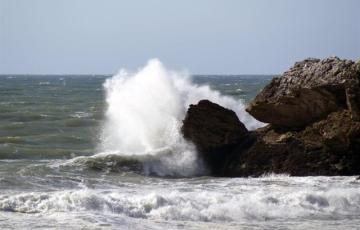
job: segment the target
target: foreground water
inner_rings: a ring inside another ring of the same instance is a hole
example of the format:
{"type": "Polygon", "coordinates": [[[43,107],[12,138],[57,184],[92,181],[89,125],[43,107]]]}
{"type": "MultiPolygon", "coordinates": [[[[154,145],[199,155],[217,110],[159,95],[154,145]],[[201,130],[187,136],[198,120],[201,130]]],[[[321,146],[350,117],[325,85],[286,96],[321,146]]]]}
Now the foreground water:
{"type": "MultiPolygon", "coordinates": [[[[156,92],[149,92],[146,88],[138,88],[126,81],[134,75],[125,76],[113,79],[103,88],[103,83],[111,76],[0,76],[0,229],[198,229],[305,229],[357,229],[360,223],[360,182],[353,177],[316,177],[296,178],[283,175],[268,175],[261,178],[214,178],[206,176],[206,170],[197,170],[201,165],[198,159],[189,159],[183,152],[193,153],[191,146],[176,144],[178,137],[163,138],[163,133],[168,136],[168,130],[176,130],[179,121],[174,118],[184,116],[182,106],[163,106],[157,92],[176,101],[188,96],[189,101],[178,103],[183,105],[196,98],[206,96],[224,103],[229,107],[248,102],[273,76],[194,76],[192,84],[177,81],[173,84],[161,78],[156,79],[156,92]],[[135,115],[136,131],[128,130],[129,137],[116,131],[119,127],[123,130],[127,130],[135,115]],[[126,92],[135,93],[129,106],[126,92]],[[143,90],[154,97],[152,101],[142,95],[143,90]],[[145,106],[145,102],[151,102],[156,111],[145,106]],[[143,105],[147,112],[140,111],[136,105],[143,105]],[[228,97],[222,97],[213,90],[217,90],[228,97]],[[159,109],[165,115],[157,118],[159,109]],[[172,95],[173,90],[179,91],[179,95],[172,95]],[[189,96],[189,91],[197,93],[189,96]],[[210,84],[210,88],[202,87],[210,84]],[[157,135],[162,138],[152,138],[157,135]]],[[[238,110],[239,117],[249,126],[255,127],[259,124],[249,120],[238,110]]]]}

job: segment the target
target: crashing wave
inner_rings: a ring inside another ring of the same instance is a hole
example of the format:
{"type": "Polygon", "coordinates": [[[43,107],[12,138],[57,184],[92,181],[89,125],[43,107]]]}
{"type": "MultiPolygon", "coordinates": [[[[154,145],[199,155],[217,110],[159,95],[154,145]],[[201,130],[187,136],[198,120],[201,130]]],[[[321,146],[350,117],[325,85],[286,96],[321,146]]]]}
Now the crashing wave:
{"type": "Polygon", "coordinates": [[[162,175],[172,175],[191,176],[201,174],[205,171],[203,164],[198,158],[194,146],[183,139],[180,128],[188,107],[202,99],[208,99],[212,101],[235,111],[241,120],[246,124],[248,128],[253,129],[262,125],[245,112],[243,102],[228,96],[224,96],[207,86],[199,86],[192,83],[189,75],[167,70],[160,61],[155,59],[149,61],[145,67],[134,73],[130,73],[123,69],[118,74],[106,80],[105,84],[107,108],[101,141],[99,148],[103,159],[105,154],[119,155],[115,163],[129,161],[143,163],[135,167],[144,169],[146,173],[162,175]],[[163,155],[163,151],[169,153],[163,155]]]}

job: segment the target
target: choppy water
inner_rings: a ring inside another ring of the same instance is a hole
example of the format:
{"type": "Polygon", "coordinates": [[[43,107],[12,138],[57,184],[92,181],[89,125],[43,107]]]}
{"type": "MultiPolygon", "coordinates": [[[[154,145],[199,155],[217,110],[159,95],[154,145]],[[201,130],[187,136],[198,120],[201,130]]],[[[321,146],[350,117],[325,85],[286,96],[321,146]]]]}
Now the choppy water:
{"type": "MultiPolygon", "coordinates": [[[[175,171],[174,175],[169,173],[178,159],[165,157],[178,153],[170,148],[162,148],[150,149],[152,154],[121,154],[115,151],[116,145],[111,145],[111,152],[104,152],[104,128],[112,122],[109,101],[109,93],[103,83],[112,76],[0,76],[0,229],[206,229],[357,229],[360,223],[360,182],[353,177],[317,177],[295,178],[284,175],[270,175],[259,178],[210,178],[203,172],[198,176],[183,177],[175,171]],[[163,161],[172,160],[171,164],[163,161]]],[[[194,76],[192,86],[200,94],[205,92],[210,95],[202,86],[207,85],[236,101],[240,99],[247,103],[273,76],[194,76]]],[[[144,139],[152,147],[162,143],[157,140],[144,139]]],[[[227,99],[219,98],[226,103],[233,103],[227,99]]],[[[158,132],[150,127],[148,133],[158,132]]],[[[116,106],[125,106],[122,100],[116,106]]],[[[211,90],[212,97],[219,97],[211,90]]],[[[187,170],[186,165],[182,165],[182,170],[187,170]]],[[[139,103],[143,102],[141,97],[139,103]]]]}

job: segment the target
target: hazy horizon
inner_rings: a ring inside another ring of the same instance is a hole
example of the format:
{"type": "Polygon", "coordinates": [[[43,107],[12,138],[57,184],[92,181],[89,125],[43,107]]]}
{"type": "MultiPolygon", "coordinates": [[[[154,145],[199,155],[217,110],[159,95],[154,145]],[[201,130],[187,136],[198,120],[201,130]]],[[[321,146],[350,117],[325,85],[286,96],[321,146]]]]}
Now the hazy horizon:
{"type": "MultiPolygon", "coordinates": [[[[79,74],[66,73],[60,74],[62,73],[53,73],[45,74],[47,73],[38,74],[34,73],[30,74],[20,73],[22,74],[12,73],[0,73],[0,77],[3,76],[111,76],[116,75],[116,73],[112,73],[108,74],[104,73],[105,74],[97,73],[96,74],[90,73],[77,73],[79,74]]],[[[192,73],[189,75],[197,77],[198,76],[202,77],[205,76],[225,76],[230,77],[235,76],[233,77],[240,76],[257,76],[259,77],[264,76],[264,77],[268,76],[272,76],[281,74],[282,73],[274,74],[200,74],[192,73]]]]}
{"type": "Polygon", "coordinates": [[[80,0],[76,1],[16,0],[0,0],[0,74],[50,75],[77,74],[113,75],[122,67],[134,71],[146,64],[149,59],[158,58],[167,68],[181,71],[185,70],[194,75],[266,75],[281,74],[296,62],[309,57],[322,58],[336,55],[342,58],[356,60],[360,58],[360,1],[354,0],[304,0],[299,2],[284,0],[248,0],[242,1],[230,0],[220,1],[206,0],[192,1],[188,0],[167,2],[157,0],[145,1],[118,1],[110,0],[105,2],[80,0]]]}

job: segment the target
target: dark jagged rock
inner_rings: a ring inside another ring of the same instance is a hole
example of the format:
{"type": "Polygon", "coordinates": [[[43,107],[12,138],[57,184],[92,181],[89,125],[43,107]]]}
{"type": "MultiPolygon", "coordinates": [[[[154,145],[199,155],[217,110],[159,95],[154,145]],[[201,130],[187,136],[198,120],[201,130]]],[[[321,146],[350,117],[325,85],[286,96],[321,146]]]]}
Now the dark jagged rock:
{"type": "Polygon", "coordinates": [[[182,130],[186,139],[193,142],[212,170],[213,175],[222,176],[258,176],[268,173],[283,173],[295,176],[338,175],[360,175],[360,169],[360,79],[360,62],[356,63],[336,58],[330,58],[321,61],[317,59],[310,59],[297,63],[280,78],[275,78],[254,100],[248,108],[249,112],[256,118],[262,121],[272,123],[263,128],[248,132],[244,126],[237,118],[234,112],[208,101],[202,101],[197,105],[190,105],[182,130]]]}
{"type": "Polygon", "coordinates": [[[325,119],[315,123],[300,131],[293,131],[284,129],[280,129],[270,125],[262,129],[258,129],[254,133],[256,140],[250,148],[233,150],[232,155],[237,156],[227,165],[225,175],[236,176],[259,176],[265,173],[286,173],[294,176],[327,175],[356,175],[360,174],[360,122],[353,121],[349,111],[344,110],[332,113],[325,119]]]}
{"type": "Polygon", "coordinates": [[[326,117],[329,113],[349,107],[351,107],[354,119],[359,119],[359,88],[360,64],[356,64],[352,61],[348,60],[342,60],[336,57],[322,60],[316,59],[307,59],[301,62],[297,62],[291,69],[278,78],[274,78],[250,104],[247,109],[250,114],[257,119],[263,122],[281,126],[292,127],[303,127],[316,121],[326,117]]]}
{"type": "Polygon", "coordinates": [[[226,156],[234,146],[244,141],[248,135],[248,131],[244,125],[240,121],[237,116],[233,111],[220,106],[207,100],[202,100],[196,105],[191,105],[183,122],[182,131],[185,138],[192,141],[195,145],[198,151],[215,174],[219,172],[222,167],[221,162],[225,161],[226,156]]]}

